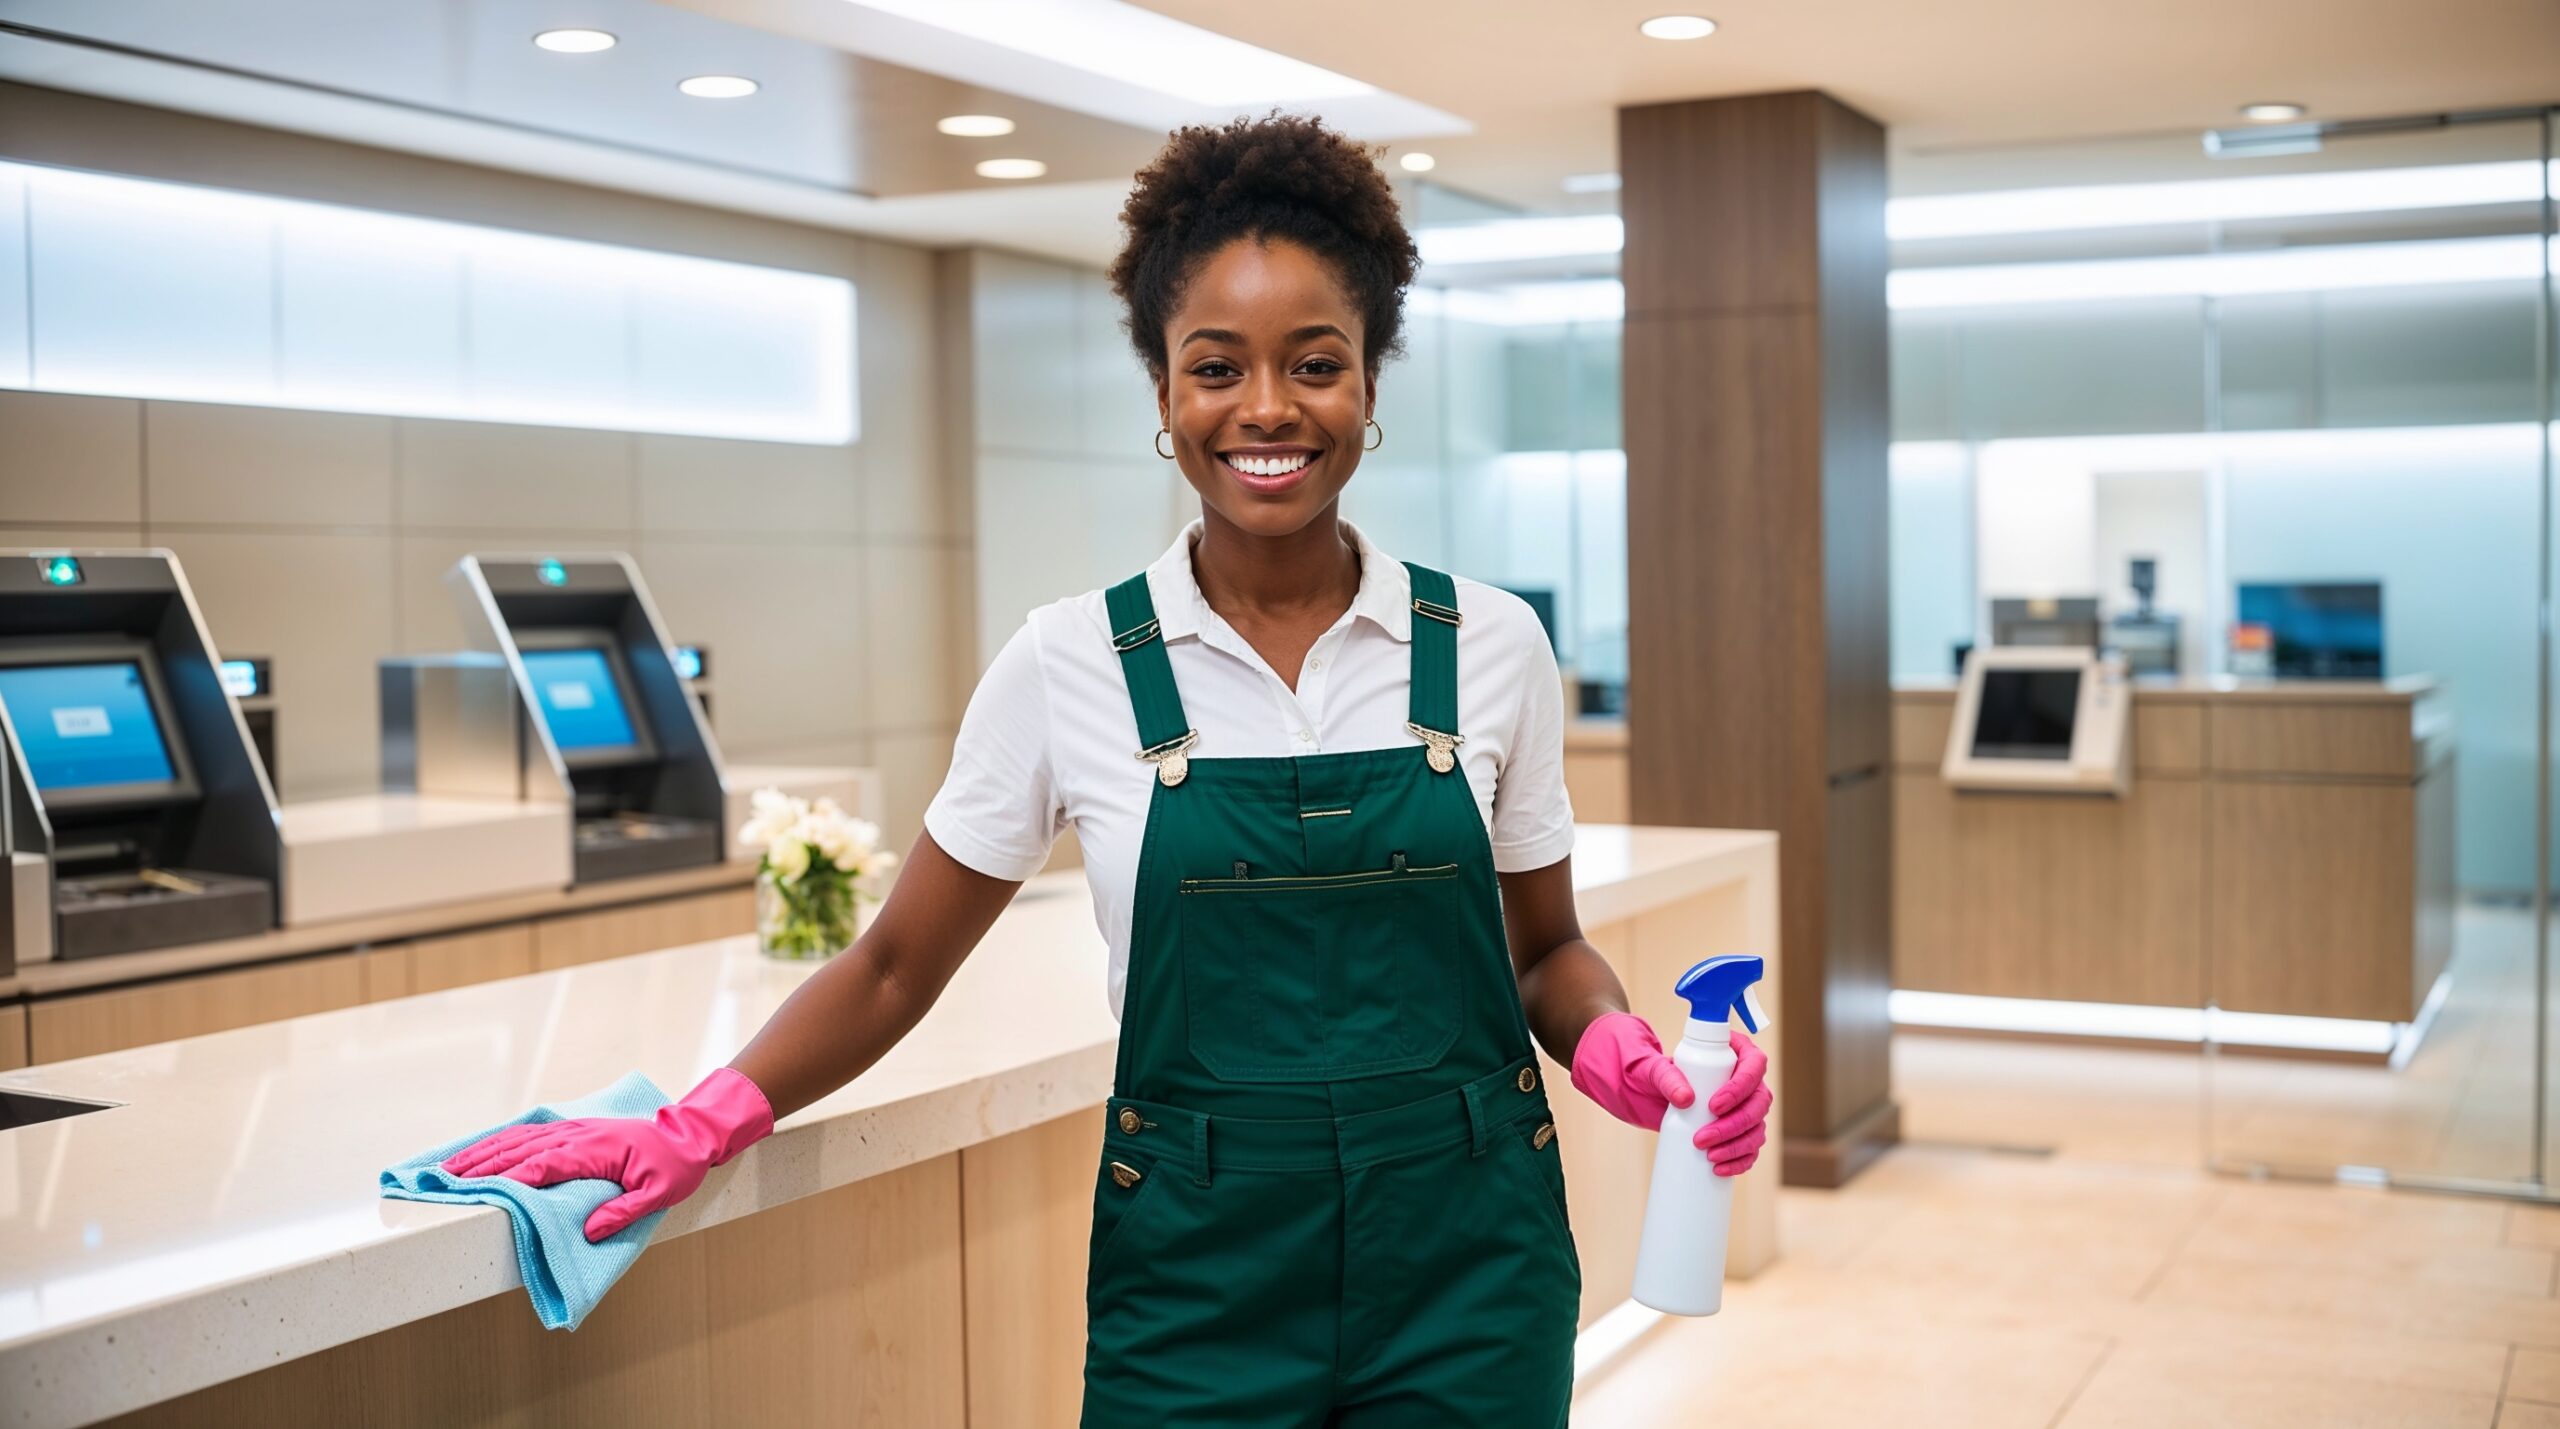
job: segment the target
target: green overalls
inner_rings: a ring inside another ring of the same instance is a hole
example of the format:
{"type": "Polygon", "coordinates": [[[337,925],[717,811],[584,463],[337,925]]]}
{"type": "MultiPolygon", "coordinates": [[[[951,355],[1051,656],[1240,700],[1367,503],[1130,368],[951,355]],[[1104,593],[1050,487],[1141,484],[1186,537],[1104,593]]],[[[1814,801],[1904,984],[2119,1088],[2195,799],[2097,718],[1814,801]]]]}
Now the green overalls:
{"type": "Polygon", "coordinates": [[[1094,1198],[1083,1423],[1090,1429],[1314,1426],[1550,1429],[1567,1421],[1580,1284],[1555,1133],[1507,947],[1489,841],[1465,776],[1455,768],[1457,611],[1451,577],[1412,565],[1411,746],[1295,757],[1197,759],[1143,574],[1108,590],[1107,606],[1143,749],[1158,771],[1138,866],[1118,1062],[1094,1198]]]}

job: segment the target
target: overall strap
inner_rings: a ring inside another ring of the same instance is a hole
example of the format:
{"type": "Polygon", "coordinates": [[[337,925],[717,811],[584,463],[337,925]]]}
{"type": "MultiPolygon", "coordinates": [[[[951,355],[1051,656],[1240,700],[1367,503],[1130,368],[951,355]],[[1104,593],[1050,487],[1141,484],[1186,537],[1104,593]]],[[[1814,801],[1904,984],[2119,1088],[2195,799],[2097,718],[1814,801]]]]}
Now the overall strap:
{"type": "Polygon", "coordinates": [[[1461,617],[1451,576],[1407,561],[1412,597],[1409,687],[1409,728],[1431,747],[1430,767],[1444,773],[1454,766],[1453,751],[1459,743],[1457,697],[1457,642],[1461,617]]]}
{"type": "Polygon", "coordinates": [[[1142,747],[1137,756],[1159,764],[1168,784],[1180,781],[1179,767],[1165,768],[1166,756],[1180,754],[1196,739],[1183,710],[1154,608],[1146,576],[1143,572],[1107,589],[1106,600],[1111,636],[1131,698],[1142,747]]]}

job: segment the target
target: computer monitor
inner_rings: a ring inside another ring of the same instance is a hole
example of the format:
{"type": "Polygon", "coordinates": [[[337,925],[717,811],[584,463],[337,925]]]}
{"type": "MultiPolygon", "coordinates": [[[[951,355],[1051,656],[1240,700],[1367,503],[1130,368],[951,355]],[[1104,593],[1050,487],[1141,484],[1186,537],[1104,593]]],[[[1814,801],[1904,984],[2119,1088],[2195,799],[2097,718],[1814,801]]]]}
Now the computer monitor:
{"type": "Polygon", "coordinates": [[[532,694],[563,762],[573,768],[639,763],[655,759],[657,750],[635,698],[629,670],[613,637],[605,631],[518,631],[516,640],[532,694]]]}
{"type": "Polygon", "coordinates": [[[2328,679],[2381,679],[2385,671],[2380,583],[2373,582],[2324,582],[2320,583],[2242,583],[2238,589],[2238,619],[2241,624],[2263,626],[2272,638],[2273,674],[2279,678],[2328,679]]]}
{"type": "Polygon", "coordinates": [[[195,798],[200,792],[181,740],[171,738],[170,704],[151,647],[139,640],[87,639],[71,642],[40,639],[0,644],[0,706],[6,709],[33,784],[48,810],[135,808],[195,798]]]}
{"type": "Polygon", "coordinates": [[[2084,648],[1998,647],[1973,651],[1964,664],[1941,775],[1955,788],[2117,794],[2125,792],[2129,769],[2125,732],[2130,698],[2121,661],[2084,648]]]}

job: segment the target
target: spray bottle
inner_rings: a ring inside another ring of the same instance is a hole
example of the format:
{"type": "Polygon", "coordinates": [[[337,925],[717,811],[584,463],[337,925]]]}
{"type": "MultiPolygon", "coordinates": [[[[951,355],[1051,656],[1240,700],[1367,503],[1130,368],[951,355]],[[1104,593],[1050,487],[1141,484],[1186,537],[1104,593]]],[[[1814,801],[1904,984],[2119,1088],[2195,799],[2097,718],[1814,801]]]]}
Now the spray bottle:
{"type": "Polygon", "coordinates": [[[1736,1066],[1726,1019],[1737,1012],[1748,1030],[1760,1032],[1766,1017],[1749,990],[1764,974],[1760,957],[1737,955],[1709,959],[1688,969],[1674,988],[1691,1006],[1691,1016],[1673,1058],[1697,1094],[1689,1107],[1670,1106],[1662,1123],[1632,1288],[1635,1301],[1670,1314],[1710,1316],[1720,1309],[1734,1179],[1716,1176],[1707,1155],[1693,1143],[1696,1132],[1714,1118],[1706,1104],[1736,1066]]]}

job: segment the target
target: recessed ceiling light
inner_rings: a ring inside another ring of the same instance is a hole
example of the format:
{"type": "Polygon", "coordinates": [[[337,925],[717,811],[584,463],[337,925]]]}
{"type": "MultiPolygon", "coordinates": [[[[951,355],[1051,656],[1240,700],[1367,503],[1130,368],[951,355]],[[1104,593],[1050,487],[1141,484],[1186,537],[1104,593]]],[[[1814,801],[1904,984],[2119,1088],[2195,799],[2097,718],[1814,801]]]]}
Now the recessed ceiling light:
{"type": "Polygon", "coordinates": [[[684,79],[677,87],[688,96],[710,99],[732,99],[750,96],[758,92],[760,85],[752,79],[733,75],[703,75],[684,79]]]}
{"type": "Polygon", "coordinates": [[[1622,188],[1622,176],[1615,171],[1567,175],[1562,181],[1564,191],[1575,194],[1587,194],[1617,192],[1622,188]]]}
{"type": "Polygon", "coordinates": [[[558,53],[579,54],[595,53],[613,48],[618,43],[616,35],[601,30],[578,28],[561,28],[541,32],[533,37],[533,43],[545,50],[558,53]]]}
{"type": "Polygon", "coordinates": [[[2287,122],[2302,119],[2307,112],[2305,106],[2297,103],[2279,102],[2246,103],[2239,112],[2247,119],[2256,122],[2287,122]]]}
{"type": "Polygon", "coordinates": [[[1001,116],[972,114],[948,116],[938,121],[937,128],[942,134],[959,137],[999,137],[1013,133],[1016,127],[1014,121],[1001,116]]]}
{"type": "Polygon", "coordinates": [[[1693,40],[1711,35],[1718,29],[1716,22],[1703,16],[1689,15],[1664,15],[1645,20],[1639,27],[1641,33],[1647,37],[1665,40],[1693,40]]]}
{"type": "Polygon", "coordinates": [[[1035,159],[1011,158],[996,158],[981,161],[975,165],[975,172],[983,178],[1014,180],[1041,178],[1047,172],[1045,163],[1035,159]]]}
{"type": "Polygon", "coordinates": [[[1401,167],[1408,172],[1419,173],[1431,171],[1436,165],[1436,159],[1428,153],[1416,151],[1403,154],[1400,159],[1401,167]]]}

